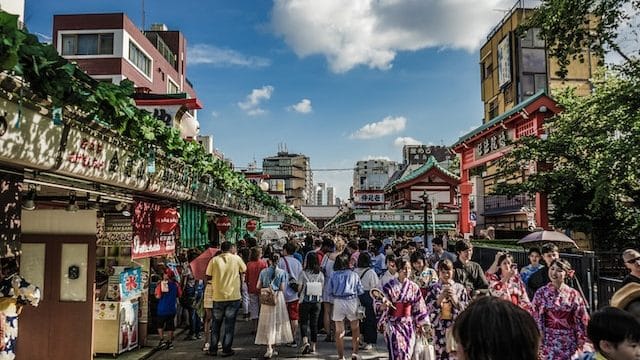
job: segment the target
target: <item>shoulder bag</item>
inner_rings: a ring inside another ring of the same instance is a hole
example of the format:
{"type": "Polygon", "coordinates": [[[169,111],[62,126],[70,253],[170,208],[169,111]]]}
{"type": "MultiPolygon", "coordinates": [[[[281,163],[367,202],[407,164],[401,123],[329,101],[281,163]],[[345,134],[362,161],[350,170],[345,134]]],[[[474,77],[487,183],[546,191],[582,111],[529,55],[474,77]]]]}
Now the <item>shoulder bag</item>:
{"type": "Polygon", "coordinates": [[[271,281],[267,287],[260,288],[259,302],[262,306],[263,305],[275,306],[275,293],[272,288],[272,285],[275,278],[276,273],[276,269],[274,267],[273,271],[274,271],[271,281]]]}

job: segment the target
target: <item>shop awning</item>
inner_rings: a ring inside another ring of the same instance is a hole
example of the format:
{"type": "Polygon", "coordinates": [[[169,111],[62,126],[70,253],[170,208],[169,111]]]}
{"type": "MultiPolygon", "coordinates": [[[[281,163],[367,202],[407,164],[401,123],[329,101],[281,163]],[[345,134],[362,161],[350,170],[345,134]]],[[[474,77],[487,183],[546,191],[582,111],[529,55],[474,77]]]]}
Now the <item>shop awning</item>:
{"type": "MultiPolygon", "coordinates": [[[[369,221],[365,222],[361,222],[360,226],[362,230],[389,231],[424,231],[424,224],[422,223],[393,222],[386,221],[369,221]]],[[[445,231],[450,230],[455,230],[455,223],[435,223],[435,230],[445,231]]],[[[426,230],[433,230],[433,223],[429,223],[426,230]]]]}

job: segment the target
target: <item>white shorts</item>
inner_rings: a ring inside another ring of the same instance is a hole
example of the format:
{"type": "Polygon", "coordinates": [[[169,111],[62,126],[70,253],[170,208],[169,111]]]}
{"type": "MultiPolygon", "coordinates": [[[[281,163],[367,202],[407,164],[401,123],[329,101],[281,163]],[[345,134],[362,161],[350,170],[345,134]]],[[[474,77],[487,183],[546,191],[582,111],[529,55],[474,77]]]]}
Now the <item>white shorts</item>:
{"type": "Polygon", "coordinates": [[[334,298],[332,320],[335,321],[343,321],[345,317],[350,321],[358,320],[357,311],[359,303],[358,298],[349,299],[349,300],[334,298]]]}

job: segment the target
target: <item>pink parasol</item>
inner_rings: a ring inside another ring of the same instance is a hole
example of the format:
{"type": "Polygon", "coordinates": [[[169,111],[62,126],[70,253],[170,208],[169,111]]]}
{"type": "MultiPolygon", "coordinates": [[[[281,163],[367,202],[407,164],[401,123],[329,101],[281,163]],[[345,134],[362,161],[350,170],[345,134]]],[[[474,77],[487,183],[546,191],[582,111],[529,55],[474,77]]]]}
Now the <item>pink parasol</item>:
{"type": "Polygon", "coordinates": [[[220,249],[214,248],[208,248],[202,253],[192,261],[190,263],[190,267],[193,275],[195,279],[204,280],[206,281],[206,270],[210,260],[211,260],[220,249]]]}

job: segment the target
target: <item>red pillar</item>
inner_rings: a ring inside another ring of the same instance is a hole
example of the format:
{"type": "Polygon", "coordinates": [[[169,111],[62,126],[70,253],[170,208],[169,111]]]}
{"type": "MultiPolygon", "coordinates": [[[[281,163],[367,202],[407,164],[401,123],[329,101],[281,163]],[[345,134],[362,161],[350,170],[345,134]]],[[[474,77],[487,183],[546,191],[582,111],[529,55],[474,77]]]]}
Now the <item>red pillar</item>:
{"type": "Polygon", "coordinates": [[[537,226],[547,230],[549,229],[548,206],[548,199],[546,194],[536,193],[536,200],[535,198],[536,204],[536,222],[537,226]]]}
{"type": "Polygon", "coordinates": [[[470,195],[472,192],[472,185],[469,181],[468,170],[462,170],[459,188],[460,190],[461,200],[459,216],[460,231],[463,235],[470,232],[470,195]]]}

